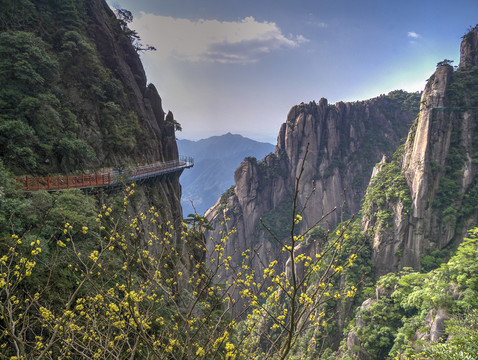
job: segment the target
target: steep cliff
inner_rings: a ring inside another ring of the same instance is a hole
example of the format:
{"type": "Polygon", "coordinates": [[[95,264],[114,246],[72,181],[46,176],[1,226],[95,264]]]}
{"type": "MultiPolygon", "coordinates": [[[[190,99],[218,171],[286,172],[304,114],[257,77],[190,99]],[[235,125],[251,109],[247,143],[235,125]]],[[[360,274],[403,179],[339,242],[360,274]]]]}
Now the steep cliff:
{"type": "Polygon", "coordinates": [[[461,54],[460,65],[456,71],[446,62],[439,63],[436,71],[429,79],[422,96],[419,117],[412,127],[402,152],[396,156],[394,171],[390,171],[392,164],[387,164],[388,174],[378,172],[377,179],[373,179],[366,198],[364,224],[365,229],[375,226],[377,230],[374,241],[374,257],[379,275],[408,266],[419,270],[423,264],[426,270],[439,263],[439,257],[446,257],[448,248],[453,244],[461,242],[470,226],[478,221],[476,166],[478,159],[477,143],[478,77],[478,59],[476,55],[478,48],[478,30],[476,29],[464,36],[461,46],[461,54]],[[379,190],[394,177],[394,191],[398,194],[387,199],[379,196],[379,190]],[[379,219],[378,214],[388,214],[386,222],[379,219]]]}
{"type": "Polygon", "coordinates": [[[53,173],[173,159],[178,157],[174,134],[175,121],[171,112],[166,118],[161,103],[161,99],[153,84],[146,85],[146,76],[126,25],[117,19],[104,0],[73,1],[37,0],[3,1],[0,43],[2,62],[0,69],[1,74],[0,111],[2,119],[2,135],[0,139],[0,154],[11,169],[18,173],[53,173]]]}
{"type": "MultiPolygon", "coordinates": [[[[125,20],[118,19],[104,0],[85,0],[81,1],[63,0],[7,0],[2,2],[0,29],[0,156],[5,165],[16,174],[43,175],[93,171],[103,168],[124,167],[178,159],[178,152],[175,140],[176,122],[171,111],[166,115],[162,107],[162,101],[154,85],[148,84],[134,40],[125,20]]],[[[171,174],[151,180],[141,187],[130,204],[132,213],[139,213],[153,206],[161,208],[162,218],[181,220],[179,174],[171,174]]]]}
{"type": "Polygon", "coordinates": [[[326,99],[321,99],[318,103],[300,104],[292,108],[280,130],[275,153],[266,157],[262,163],[253,158],[246,159],[236,170],[234,191],[226,192],[206,214],[215,230],[208,235],[217,239],[223,227],[221,223],[224,217],[232,219],[225,226],[236,226],[237,230],[225,248],[225,254],[238,261],[242,251],[254,248],[258,255],[255,266],[261,268],[259,258],[265,263],[281,258],[284,254],[259,223],[261,218],[268,227],[272,228],[279,239],[287,238],[291,222],[293,192],[307,147],[308,151],[300,184],[298,209],[304,209],[299,231],[307,228],[314,224],[324,215],[337,208],[321,226],[334,227],[340,221],[359,211],[362,199],[375,163],[385,155],[390,155],[407,131],[418,111],[419,95],[397,91],[367,101],[329,105],[326,99]]]}

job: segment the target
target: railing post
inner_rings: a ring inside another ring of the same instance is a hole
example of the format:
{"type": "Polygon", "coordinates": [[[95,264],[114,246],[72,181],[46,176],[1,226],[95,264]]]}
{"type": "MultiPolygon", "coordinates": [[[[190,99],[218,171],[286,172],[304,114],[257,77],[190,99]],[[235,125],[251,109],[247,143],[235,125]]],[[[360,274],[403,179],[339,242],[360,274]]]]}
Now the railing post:
{"type": "Polygon", "coordinates": [[[26,189],[29,190],[29,179],[27,174],[26,177],[26,189]]]}
{"type": "Polygon", "coordinates": [[[109,171],[108,173],[108,184],[112,183],[111,182],[111,176],[109,171]]]}
{"type": "Polygon", "coordinates": [[[47,189],[50,189],[50,175],[48,175],[47,178],[47,189]]]}
{"type": "Polygon", "coordinates": [[[82,186],[84,186],[85,185],[84,174],[82,174],[82,186]]]}
{"type": "Polygon", "coordinates": [[[67,188],[71,187],[70,186],[70,180],[69,182],[70,177],[71,176],[67,175],[67,188]]]}

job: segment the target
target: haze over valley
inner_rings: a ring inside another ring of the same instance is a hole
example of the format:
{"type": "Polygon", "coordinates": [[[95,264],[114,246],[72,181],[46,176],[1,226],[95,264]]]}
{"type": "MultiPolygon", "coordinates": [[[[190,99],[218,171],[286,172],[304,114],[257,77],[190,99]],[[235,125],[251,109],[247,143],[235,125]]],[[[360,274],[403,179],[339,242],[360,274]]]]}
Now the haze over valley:
{"type": "Polygon", "coordinates": [[[259,161],[266,155],[274,151],[275,146],[271,144],[258,142],[241,136],[229,133],[221,136],[216,136],[196,141],[178,139],[178,149],[181,154],[190,154],[194,157],[195,163],[193,168],[182,175],[180,179],[182,187],[182,195],[181,202],[184,216],[193,213],[204,214],[217,200],[224,192],[234,184],[234,171],[246,157],[256,157],[259,161]]]}

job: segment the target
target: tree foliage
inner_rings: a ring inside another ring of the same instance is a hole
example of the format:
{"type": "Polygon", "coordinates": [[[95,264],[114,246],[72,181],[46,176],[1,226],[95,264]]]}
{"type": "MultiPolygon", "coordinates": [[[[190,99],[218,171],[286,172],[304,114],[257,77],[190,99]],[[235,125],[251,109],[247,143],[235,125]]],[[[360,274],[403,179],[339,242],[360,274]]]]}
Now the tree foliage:
{"type": "Polygon", "coordinates": [[[224,246],[235,229],[223,232],[211,253],[206,254],[203,232],[208,225],[202,217],[192,216],[186,223],[162,222],[157,208],[128,217],[127,208],[136,191],[134,184],[124,189],[124,197],[97,209],[96,201],[79,191],[66,191],[55,194],[39,192],[30,197],[18,191],[14,179],[2,169],[2,226],[0,246],[0,358],[96,358],[115,359],[138,358],[179,359],[210,358],[229,359],[269,357],[287,359],[299,353],[309,357],[322,351],[312,346],[300,350],[298,346],[305,333],[315,343],[322,342],[331,330],[329,323],[334,317],[337,302],[352,300],[357,289],[353,284],[339,285],[338,278],[355,265],[362,244],[345,245],[350,242],[349,223],[344,223],[331,238],[314,226],[307,231],[320,238],[321,252],[312,257],[303,253],[300,248],[307,234],[296,234],[294,228],[302,221],[301,212],[295,205],[299,191],[298,180],[290,222],[290,239],[280,242],[284,252],[290,257],[289,270],[280,269],[275,261],[267,265],[262,274],[257,274],[247,265],[253,254],[247,250],[243,255],[243,266],[238,272],[230,266],[230,259],[223,256],[224,246]],[[220,278],[220,269],[232,274],[228,279],[220,278]],[[174,233],[180,233],[182,239],[176,242],[174,233]]]}
{"type": "MultiPolygon", "coordinates": [[[[100,161],[112,162],[117,154],[129,156],[139,140],[145,138],[138,125],[139,119],[134,91],[122,75],[119,58],[105,57],[104,39],[92,35],[98,32],[98,26],[89,15],[91,4],[83,1],[64,0],[15,1],[5,0],[2,4],[0,43],[0,155],[8,167],[16,172],[43,173],[67,172],[87,167],[105,166],[100,161]]],[[[124,10],[122,20],[117,20],[109,9],[105,9],[105,19],[109,18],[112,35],[119,44],[118,48],[126,64],[130,66],[136,81],[144,87],[142,69],[134,68],[139,61],[135,51],[148,50],[139,41],[139,37],[134,31],[126,35],[128,21],[132,20],[131,14],[124,10]]],[[[175,128],[180,129],[180,124],[174,124],[175,128]]]]}
{"type": "Polygon", "coordinates": [[[129,39],[137,52],[148,51],[156,51],[156,47],[149,45],[144,45],[141,43],[141,39],[137,32],[137,31],[130,29],[128,25],[133,21],[133,16],[130,10],[120,8],[115,9],[115,14],[118,20],[118,24],[119,24],[123,32],[129,39]]]}
{"type": "Polygon", "coordinates": [[[397,356],[401,359],[408,358],[439,359],[464,358],[475,359],[477,334],[476,315],[478,292],[478,265],[475,260],[478,255],[478,227],[470,230],[469,235],[458,248],[456,253],[447,263],[443,263],[439,268],[423,274],[415,272],[408,268],[397,274],[391,273],[384,276],[378,281],[377,285],[383,295],[372,301],[370,306],[357,312],[357,318],[348,331],[354,330],[359,336],[361,345],[372,358],[381,358],[397,356]],[[446,323],[446,335],[440,343],[430,343],[416,339],[421,337],[426,340],[430,335],[430,324],[425,328],[425,318],[435,313],[439,309],[448,314],[449,319],[446,323]]]}

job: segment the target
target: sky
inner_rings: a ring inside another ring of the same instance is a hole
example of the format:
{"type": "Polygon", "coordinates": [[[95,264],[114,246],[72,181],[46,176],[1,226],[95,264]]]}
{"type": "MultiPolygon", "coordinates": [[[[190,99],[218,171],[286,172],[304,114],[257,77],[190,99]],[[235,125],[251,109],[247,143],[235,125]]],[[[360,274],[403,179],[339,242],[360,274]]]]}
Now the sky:
{"type": "Polygon", "coordinates": [[[175,135],[181,139],[196,140],[230,132],[275,144],[278,132],[292,106],[326,98],[329,102],[365,100],[394,90],[421,91],[440,60],[451,59],[458,66],[460,42],[467,29],[478,24],[478,0],[443,1],[439,0],[294,0],[107,0],[111,7],[128,9],[135,19],[129,26],[139,34],[142,44],[154,46],[157,50],[140,53],[149,82],[155,85],[162,99],[164,111],[172,111],[183,130],[175,135]]]}

